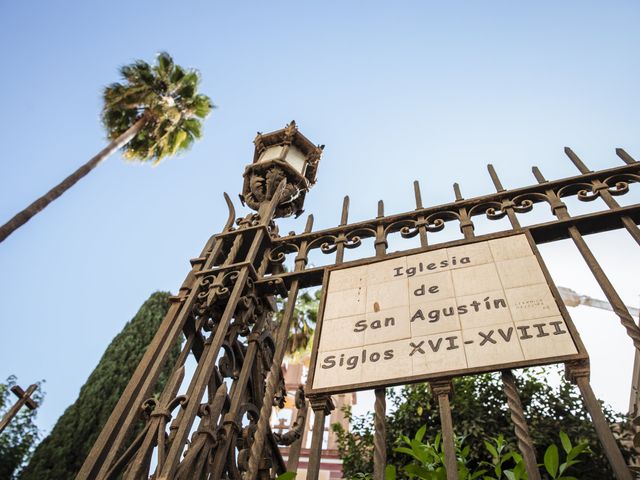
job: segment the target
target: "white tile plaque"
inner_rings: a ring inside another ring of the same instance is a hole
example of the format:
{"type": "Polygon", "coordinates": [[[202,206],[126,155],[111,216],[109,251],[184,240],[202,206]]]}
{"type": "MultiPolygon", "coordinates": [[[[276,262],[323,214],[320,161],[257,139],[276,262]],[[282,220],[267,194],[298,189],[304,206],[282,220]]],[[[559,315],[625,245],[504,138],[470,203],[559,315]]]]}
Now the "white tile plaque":
{"type": "Polygon", "coordinates": [[[575,330],[565,310],[559,308],[541,262],[525,233],[508,236],[374,262],[370,264],[332,270],[327,280],[310,373],[311,391],[346,391],[447,376],[533,365],[586,357],[581,343],[574,338],[575,330]]]}

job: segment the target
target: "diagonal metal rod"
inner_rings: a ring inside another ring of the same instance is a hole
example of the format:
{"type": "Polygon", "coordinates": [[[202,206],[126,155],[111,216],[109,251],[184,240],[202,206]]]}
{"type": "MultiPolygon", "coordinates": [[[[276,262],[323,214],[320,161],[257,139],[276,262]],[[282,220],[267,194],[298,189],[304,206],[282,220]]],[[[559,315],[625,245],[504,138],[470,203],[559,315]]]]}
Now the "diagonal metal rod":
{"type": "Polygon", "coordinates": [[[430,386],[433,395],[438,401],[440,415],[442,434],[442,439],[445,456],[445,460],[446,476],[447,480],[458,480],[457,462],[453,424],[451,413],[450,398],[453,389],[450,380],[443,380],[430,382],[430,386]]]}
{"type": "MultiPolygon", "coordinates": [[[[379,388],[375,390],[374,417],[374,465],[373,480],[384,480],[387,457],[386,446],[386,388],[379,388]]],[[[380,224],[377,228],[375,246],[377,258],[385,257],[387,245],[384,229],[380,224]]],[[[384,217],[384,203],[381,199],[378,203],[377,217],[384,217]]]]}
{"type": "MultiPolygon", "coordinates": [[[[631,338],[636,349],[640,351],[640,328],[635,322],[633,318],[628,311],[624,303],[606,274],[586,243],[577,227],[573,225],[568,227],[568,232],[570,237],[573,241],[602,290],[607,299],[612,306],[614,311],[619,318],[621,323],[625,328],[629,337],[631,338]]],[[[571,218],[565,205],[553,190],[547,190],[546,194],[550,202],[553,214],[560,220],[567,220],[571,218]]],[[[542,183],[546,182],[540,171],[537,167],[533,167],[533,172],[539,182],[542,183]]]]}
{"type": "Polygon", "coordinates": [[[590,416],[599,439],[603,447],[606,456],[618,480],[632,480],[632,476],[629,468],[624,459],[603,413],[601,406],[592,389],[589,380],[589,365],[584,364],[567,364],[567,376],[571,381],[577,385],[582,395],[584,404],[590,416]]]}
{"type": "MultiPolygon", "coordinates": [[[[529,480],[540,480],[540,474],[537,465],[535,447],[530,435],[526,419],[514,376],[511,370],[503,370],[502,375],[503,390],[506,396],[519,448],[523,457],[527,474],[529,480]]],[[[498,192],[503,191],[504,188],[493,166],[490,163],[487,167],[493,183],[498,192]]],[[[514,230],[521,228],[512,206],[505,206],[504,209],[514,230]]]]}

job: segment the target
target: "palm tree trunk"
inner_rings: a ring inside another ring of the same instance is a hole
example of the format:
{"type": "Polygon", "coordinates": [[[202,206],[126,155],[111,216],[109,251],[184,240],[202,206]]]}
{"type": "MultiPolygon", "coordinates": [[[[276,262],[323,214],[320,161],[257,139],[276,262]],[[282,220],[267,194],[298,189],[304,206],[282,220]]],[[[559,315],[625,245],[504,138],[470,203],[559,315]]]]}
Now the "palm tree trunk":
{"type": "Polygon", "coordinates": [[[90,172],[100,163],[121,147],[127,143],[139,132],[148,119],[144,116],[117,138],[112,141],[96,155],[57,185],[17,214],[6,223],[0,227],[0,242],[4,241],[8,236],[45,208],[49,204],[60,196],[78,181],[90,172]]]}

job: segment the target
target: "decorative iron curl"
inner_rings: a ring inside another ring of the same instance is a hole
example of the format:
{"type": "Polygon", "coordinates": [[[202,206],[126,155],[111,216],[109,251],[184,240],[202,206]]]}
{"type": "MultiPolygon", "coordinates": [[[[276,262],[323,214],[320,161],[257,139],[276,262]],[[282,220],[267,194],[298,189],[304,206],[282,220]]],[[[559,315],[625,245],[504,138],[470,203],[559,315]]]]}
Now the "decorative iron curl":
{"type": "Polygon", "coordinates": [[[469,216],[472,217],[478,215],[484,214],[489,220],[498,220],[504,218],[506,215],[506,208],[510,206],[509,202],[504,202],[492,201],[473,206],[469,211],[469,216]]]}
{"type": "Polygon", "coordinates": [[[224,377],[233,378],[237,378],[237,372],[239,369],[236,363],[236,358],[235,353],[230,345],[226,341],[221,345],[224,351],[224,355],[219,360],[218,366],[220,373],[224,377]]]}
{"type": "Polygon", "coordinates": [[[447,211],[437,212],[432,214],[426,217],[424,221],[425,223],[425,227],[428,232],[432,232],[434,233],[443,230],[447,221],[456,221],[460,222],[461,218],[460,214],[456,211],[450,210],[445,210],[447,211]]]}
{"type": "Polygon", "coordinates": [[[251,450],[251,446],[254,442],[255,434],[257,430],[257,423],[259,419],[259,409],[252,403],[246,402],[241,405],[239,413],[239,418],[242,419],[246,415],[249,423],[244,426],[241,431],[241,436],[243,447],[238,453],[237,458],[237,464],[239,471],[243,472],[248,470],[251,450]]]}
{"type": "Polygon", "coordinates": [[[599,190],[595,188],[593,184],[589,183],[580,182],[567,185],[561,188],[556,192],[559,198],[562,198],[575,195],[581,201],[588,202],[594,200],[600,196],[599,190]]]}
{"type": "Polygon", "coordinates": [[[625,194],[629,192],[629,183],[622,181],[617,181],[614,186],[612,186],[607,189],[611,195],[616,196],[620,196],[625,194]]]}
{"type": "Polygon", "coordinates": [[[415,237],[419,232],[419,221],[411,219],[405,219],[395,222],[394,222],[387,226],[384,230],[384,236],[386,239],[390,233],[400,232],[401,237],[405,239],[409,239],[415,237]]]}
{"type": "Polygon", "coordinates": [[[277,246],[269,252],[268,256],[270,264],[283,264],[288,254],[295,253],[299,253],[299,245],[292,243],[285,243],[277,246]]]}
{"type": "Polygon", "coordinates": [[[276,348],[275,343],[271,334],[269,331],[264,331],[261,336],[259,346],[263,363],[264,368],[268,371],[270,369],[274,353],[276,348]]]}
{"type": "Polygon", "coordinates": [[[346,234],[346,241],[343,246],[348,249],[354,249],[360,247],[362,244],[362,239],[367,238],[372,238],[376,236],[376,230],[372,227],[360,227],[346,234]]]}
{"type": "Polygon", "coordinates": [[[640,183],[640,176],[633,174],[618,174],[604,179],[602,183],[606,186],[610,194],[614,196],[624,195],[624,194],[628,193],[631,183],[640,183]]]}
{"type": "Polygon", "coordinates": [[[142,411],[150,417],[163,416],[168,422],[172,417],[171,413],[177,406],[184,406],[188,401],[188,395],[178,395],[172,399],[165,405],[161,405],[159,401],[153,398],[146,399],[142,404],[142,411]]]}
{"type": "Polygon", "coordinates": [[[551,199],[544,193],[534,192],[522,194],[510,199],[513,203],[513,208],[516,213],[527,213],[532,211],[535,203],[547,203],[551,207],[553,207],[551,199]]]}

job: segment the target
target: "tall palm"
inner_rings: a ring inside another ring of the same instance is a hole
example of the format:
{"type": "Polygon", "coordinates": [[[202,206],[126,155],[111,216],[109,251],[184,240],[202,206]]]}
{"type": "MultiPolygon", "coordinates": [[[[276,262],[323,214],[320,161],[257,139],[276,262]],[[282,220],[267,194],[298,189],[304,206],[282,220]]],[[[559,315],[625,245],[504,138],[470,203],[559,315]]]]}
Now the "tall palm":
{"type": "Polygon", "coordinates": [[[44,195],[39,198],[0,227],[0,242],[38,213],[118,149],[122,148],[124,157],[129,160],[157,164],[165,157],[172,156],[190,147],[196,139],[201,137],[202,120],[209,114],[213,107],[210,98],[197,92],[200,78],[198,71],[185,69],[175,64],[169,53],[163,52],[158,54],[156,66],[140,60],[119,69],[124,82],[111,84],[104,89],[102,118],[110,143],[96,155],[44,195]]]}

